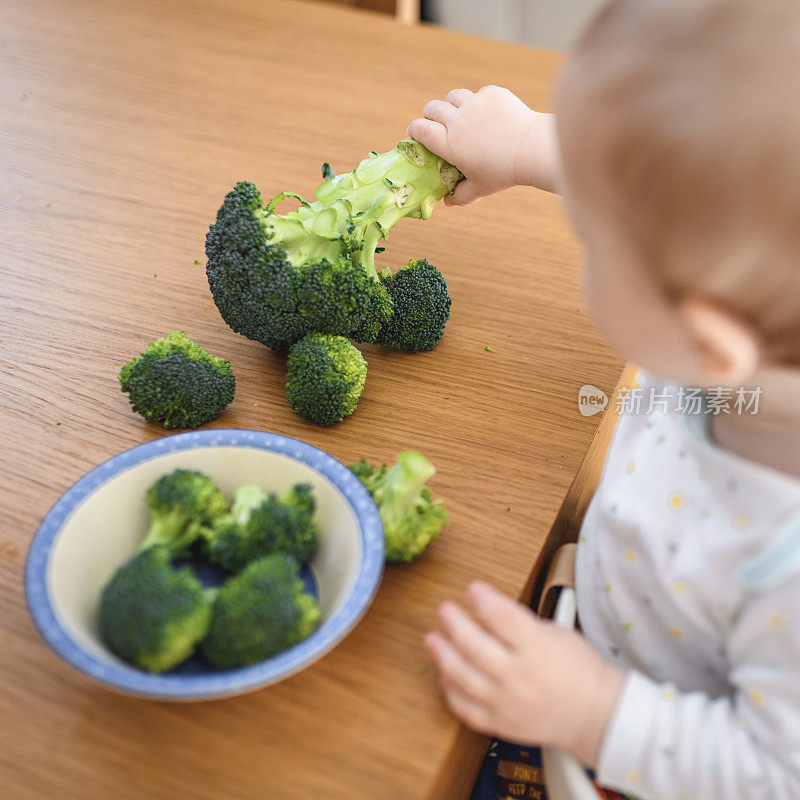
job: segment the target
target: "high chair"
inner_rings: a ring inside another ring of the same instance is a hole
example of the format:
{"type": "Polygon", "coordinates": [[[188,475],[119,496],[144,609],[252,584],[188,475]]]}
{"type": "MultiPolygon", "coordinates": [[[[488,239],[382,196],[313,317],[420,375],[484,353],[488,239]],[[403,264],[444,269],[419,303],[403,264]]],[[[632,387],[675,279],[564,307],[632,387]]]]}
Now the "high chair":
{"type": "MultiPolygon", "coordinates": [[[[574,585],[574,565],[576,546],[573,542],[560,546],[551,561],[538,609],[539,616],[551,617],[556,624],[570,628],[575,627],[577,619],[577,609],[574,585]]],[[[583,766],[571,756],[555,748],[542,748],[542,762],[544,779],[548,800],[603,800],[587,775],[583,766]]]]}

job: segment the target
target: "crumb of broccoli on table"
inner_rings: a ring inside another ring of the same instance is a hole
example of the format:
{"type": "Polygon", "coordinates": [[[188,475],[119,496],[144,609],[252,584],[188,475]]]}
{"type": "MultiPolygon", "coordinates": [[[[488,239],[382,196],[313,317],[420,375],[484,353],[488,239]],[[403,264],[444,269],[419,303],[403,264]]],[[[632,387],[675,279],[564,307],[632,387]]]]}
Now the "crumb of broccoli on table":
{"type": "Polygon", "coordinates": [[[196,344],[181,330],[152,342],[141,355],[124,365],[118,375],[122,391],[128,394],[132,408],[146,419],[160,424],[166,428],[195,428],[219,416],[233,399],[235,390],[235,380],[229,361],[210,354],[196,344]]]}

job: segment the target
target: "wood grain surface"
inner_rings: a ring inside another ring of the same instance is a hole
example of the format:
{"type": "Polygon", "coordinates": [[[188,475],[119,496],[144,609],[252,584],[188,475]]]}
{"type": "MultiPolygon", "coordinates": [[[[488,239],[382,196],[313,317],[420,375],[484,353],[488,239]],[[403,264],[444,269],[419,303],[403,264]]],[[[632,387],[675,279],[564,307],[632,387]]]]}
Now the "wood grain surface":
{"type": "Polygon", "coordinates": [[[520,597],[598,421],[577,413],[577,388],[591,382],[610,394],[622,368],[593,328],[579,300],[579,253],[556,197],[518,188],[466,209],[438,208],[429,221],[404,220],[395,228],[379,266],[399,266],[411,257],[428,257],[448,278],[454,306],[445,337],[435,351],[414,356],[366,347],[369,379],[357,412],[341,425],[322,430],[297,418],[285,404],[284,358],[229,331],[214,307],[201,265],[205,232],[225,194],[237,179],[253,179],[268,197],[284,189],[312,195],[325,160],[339,172],[353,167],[370,150],[390,150],[426,101],[458,86],[506,85],[537,108],[546,108],[559,57],[424,26],[402,27],[386,16],[300,0],[0,0],[0,501],[0,797],[4,800],[250,799],[301,800],[465,800],[487,740],[466,731],[446,713],[420,641],[442,599],[458,596],[478,576],[520,597]],[[401,448],[419,448],[439,467],[431,486],[449,507],[452,524],[417,564],[389,567],[367,616],[340,646],[308,670],[272,688],[220,702],[174,705],[121,697],[89,683],[50,653],[29,620],[22,589],[25,552],[38,523],[57,497],[86,471],[126,448],[167,434],[132,413],[117,383],[118,369],[152,339],[181,328],[206,349],[231,359],[237,379],[237,399],[214,425],[276,431],[310,441],[343,461],[392,459],[401,448]]]}

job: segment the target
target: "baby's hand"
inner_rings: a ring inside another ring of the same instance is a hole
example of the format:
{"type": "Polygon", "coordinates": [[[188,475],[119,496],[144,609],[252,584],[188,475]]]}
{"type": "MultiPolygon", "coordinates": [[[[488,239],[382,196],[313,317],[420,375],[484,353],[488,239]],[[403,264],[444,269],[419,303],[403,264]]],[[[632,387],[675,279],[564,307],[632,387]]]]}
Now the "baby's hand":
{"type": "Polygon", "coordinates": [[[449,708],[469,726],[479,731],[523,744],[553,746],[566,750],[592,768],[596,765],[603,738],[625,678],[625,673],[607,662],[577,633],[536,617],[529,609],[485,584],[475,583],[469,588],[469,598],[476,614],[486,627],[481,627],[456,604],[444,603],[439,611],[444,633],[429,633],[425,641],[440,670],[440,680],[449,708]]]}
{"type": "Polygon", "coordinates": [[[408,127],[409,135],[443,158],[457,166],[466,178],[457,185],[455,192],[444,199],[450,205],[466,205],[488,195],[519,184],[530,185],[554,191],[558,161],[553,116],[533,111],[509,90],[495,86],[485,86],[476,93],[466,89],[453,89],[444,100],[431,100],[423,109],[424,119],[414,119],[408,127]]]}

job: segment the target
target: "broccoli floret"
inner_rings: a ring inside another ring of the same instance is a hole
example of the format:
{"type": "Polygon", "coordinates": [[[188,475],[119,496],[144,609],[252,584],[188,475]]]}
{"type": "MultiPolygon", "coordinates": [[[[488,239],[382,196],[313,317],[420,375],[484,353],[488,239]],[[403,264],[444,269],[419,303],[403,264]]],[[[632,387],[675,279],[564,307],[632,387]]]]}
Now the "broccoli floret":
{"type": "Polygon", "coordinates": [[[160,424],[167,428],[195,428],[219,416],[234,397],[235,380],[229,361],[211,355],[192,341],[182,330],[150,343],[139,358],[134,359],[122,367],[119,376],[122,391],[128,393],[131,407],[146,419],[160,424]]]}
{"type": "Polygon", "coordinates": [[[254,560],[276,552],[283,552],[292,556],[301,564],[309,562],[317,553],[319,542],[318,528],[314,519],[315,503],[310,484],[297,484],[280,497],[274,494],[267,495],[259,486],[243,486],[236,491],[230,514],[218,519],[211,530],[205,532],[210,560],[231,572],[237,572],[254,560]]]}
{"type": "Polygon", "coordinates": [[[366,381],[367,363],[360,351],[347,338],[314,332],[292,346],[287,361],[287,396],[290,407],[302,418],[324,426],[340,422],[355,410],[366,381]]]}
{"type": "Polygon", "coordinates": [[[374,255],[380,241],[387,238],[389,229],[402,217],[428,218],[438,200],[453,190],[460,175],[457,169],[412,140],[405,140],[383,155],[372,154],[351,172],[329,177],[316,190],[317,201],[309,203],[293,193],[280,193],[264,207],[260,193],[252,183],[240,182],[227,196],[206,238],[207,275],[214,300],[224,320],[233,330],[275,349],[285,349],[311,332],[348,336],[360,341],[373,341],[391,313],[392,303],[375,270],[374,255]],[[297,209],[281,216],[273,210],[285,197],[294,197],[301,203],[297,209]]]}
{"type": "Polygon", "coordinates": [[[158,545],[165,545],[174,555],[178,555],[187,549],[204,531],[212,526],[216,520],[229,512],[228,502],[211,478],[201,472],[179,469],[163,476],[150,486],[145,498],[151,511],[151,527],[141,547],[142,550],[158,545]]]}
{"type": "Polygon", "coordinates": [[[415,352],[433,349],[441,338],[450,313],[451,299],[447,290],[447,283],[439,270],[425,259],[413,260],[393,274],[388,268],[380,272],[380,278],[393,301],[393,314],[381,329],[375,343],[387,348],[415,352]]]}
{"type": "Polygon", "coordinates": [[[372,494],[380,487],[385,478],[387,467],[386,463],[379,466],[370,464],[363,458],[358,462],[351,465],[350,468],[372,494]]]}
{"type": "Polygon", "coordinates": [[[285,554],[274,554],[253,562],[241,572],[227,581],[218,591],[214,600],[208,633],[201,645],[201,650],[211,663],[220,668],[229,668],[247,665],[267,658],[306,638],[319,625],[320,609],[314,597],[305,593],[303,583],[299,577],[297,561],[285,554]]]}
{"type": "Polygon", "coordinates": [[[162,672],[179,664],[192,654],[196,644],[206,635],[211,617],[211,603],[201,584],[188,567],[172,568],[170,548],[157,545],[138,553],[117,571],[101,594],[99,610],[99,628],[102,639],[114,653],[126,661],[149,671],[162,672]]]}
{"type": "Polygon", "coordinates": [[[370,492],[378,507],[383,523],[386,548],[385,555],[387,561],[410,561],[419,556],[431,541],[437,537],[442,527],[449,523],[447,511],[441,502],[433,502],[430,490],[424,483],[435,473],[435,469],[428,459],[416,451],[407,450],[400,453],[396,464],[387,470],[385,465],[378,467],[369,464],[364,460],[350,467],[370,492]]]}

